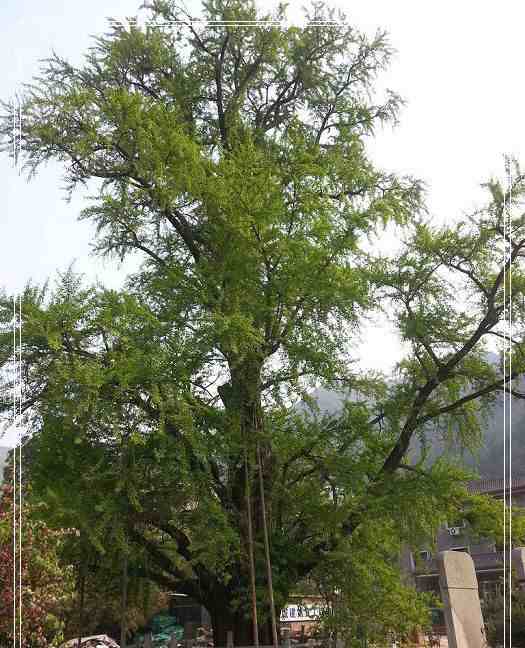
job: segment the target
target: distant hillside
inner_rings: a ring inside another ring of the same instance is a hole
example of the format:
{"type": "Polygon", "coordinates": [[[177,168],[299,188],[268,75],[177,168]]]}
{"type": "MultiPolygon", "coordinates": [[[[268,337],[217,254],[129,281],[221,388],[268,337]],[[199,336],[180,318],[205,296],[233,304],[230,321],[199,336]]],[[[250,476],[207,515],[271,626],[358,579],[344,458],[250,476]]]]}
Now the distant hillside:
{"type": "MultiPolygon", "coordinates": [[[[483,444],[479,452],[479,458],[474,458],[468,455],[464,457],[467,465],[475,467],[479,471],[482,478],[502,478],[504,473],[504,416],[503,397],[501,396],[496,403],[483,431],[483,444]]],[[[510,463],[512,476],[523,475],[525,471],[525,400],[512,399],[512,414],[510,427],[512,443],[511,452],[512,456],[510,463]]],[[[441,454],[443,450],[443,444],[435,444],[435,451],[441,454]]],[[[507,444],[507,465],[509,465],[509,448],[507,444]]],[[[508,421],[509,415],[507,401],[506,417],[508,421]]]]}
{"type": "MultiPolygon", "coordinates": [[[[451,446],[444,441],[443,437],[438,434],[434,435],[430,439],[429,458],[434,459],[445,454],[456,456],[461,456],[465,465],[479,472],[481,478],[503,478],[503,430],[504,414],[503,399],[501,395],[496,402],[491,413],[483,427],[483,439],[481,448],[473,455],[468,452],[463,452],[457,447],[451,446]]],[[[525,401],[513,399],[512,404],[511,430],[512,438],[512,450],[511,471],[513,475],[525,475],[525,401]]],[[[324,389],[318,389],[311,393],[311,398],[316,402],[321,412],[328,414],[335,414],[341,409],[344,397],[342,393],[334,392],[324,389]]],[[[300,403],[296,406],[298,411],[307,411],[306,403],[300,403]]],[[[418,453],[418,448],[414,445],[414,454],[418,453]]],[[[506,414],[508,417],[508,406],[506,414]]]]}

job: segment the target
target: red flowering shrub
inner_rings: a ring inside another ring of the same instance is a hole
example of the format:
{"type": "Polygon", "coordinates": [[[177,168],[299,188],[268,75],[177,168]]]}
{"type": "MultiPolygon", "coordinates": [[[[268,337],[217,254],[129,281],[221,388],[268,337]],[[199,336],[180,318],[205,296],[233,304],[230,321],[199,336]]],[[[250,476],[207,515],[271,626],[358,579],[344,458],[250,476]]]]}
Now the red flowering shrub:
{"type": "MultiPolygon", "coordinates": [[[[73,596],[74,582],[71,568],[62,566],[59,561],[59,550],[65,536],[65,531],[54,531],[37,519],[30,504],[23,504],[22,515],[21,588],[22,610],[22,644],[20,648],[47,648],[58,645],[63,639],[64,612],[70,605],[73,596]]],[[[18,638],[18,603],[19,599],[18,510],[16,511],[17,545],[16,562],[13,553],[13,490],[11,485],[4,484],[0,489],[0,646],[13,646],[13,601],[15,596],[17,601],[16,622],[16,633],[18,638]],[[13,572],[16,563],[15,584],[13,580],[13,572]]]]}

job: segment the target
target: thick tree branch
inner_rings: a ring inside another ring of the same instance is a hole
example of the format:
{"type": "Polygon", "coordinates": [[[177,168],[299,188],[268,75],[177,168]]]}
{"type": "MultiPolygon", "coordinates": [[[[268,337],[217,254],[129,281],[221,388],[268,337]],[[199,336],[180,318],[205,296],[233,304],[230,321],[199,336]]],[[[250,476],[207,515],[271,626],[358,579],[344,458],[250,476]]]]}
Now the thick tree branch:
{"type": "Polygon", "coordinates": [[[128,528],[128,534],[132,541],[143,547],[154,561],[159,569],[161,570],[160,574],[164,572],[173,578],[174,583],[180,581],[181,584],[185,584],[185,587],[192,590],[192,594],[196,594],[197,590],[191,579],[179,569],[176,566],[173,562],[159,547],[156,543],[148,539],[144,535],[133,528],[128,528]]]}
{"type": "Polygon", "coordinates": [[[520,392],[505,389],[505,385],[512,380],[524,374],[521,372],[514,372],[503,379],[465,396],[458,400],[431,413],[418,418],[416,422],[417,427],[419,427],[427,422],[444,414],[449,413],[461,407],[467,403],[478,399],[483,396],[495,391],[505,390],[508,393],[514,393],[517,397],[522,398],[523,396],[520,392]]]}
{"type": "Polygon", "coordinates": [[[216,100],[216,102],[218,113],[218,123],[223,147],[227,150],[229,146],[228,135],[224,106],[223,87],[222,83],[223,75],[224,58],[230,35],[227,31],[219,54],[216,58],[215,67],[216,100]]]}

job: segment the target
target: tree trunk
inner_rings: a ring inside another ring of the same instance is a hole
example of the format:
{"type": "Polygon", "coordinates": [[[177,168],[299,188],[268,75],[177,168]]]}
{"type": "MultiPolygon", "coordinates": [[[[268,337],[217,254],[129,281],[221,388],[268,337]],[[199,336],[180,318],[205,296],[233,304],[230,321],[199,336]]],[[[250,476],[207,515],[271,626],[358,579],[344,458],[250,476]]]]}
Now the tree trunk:
{"type": "Polygon", "coordinates": [[[254,646],[254,632],[253,621],[257,616],[257,606],[253,594],[255,580],[259,587],[265,584],[267,591],[264,604],[260,606],[262,615],[269,618],[259,623],[258,632],[259,643],[263,645],[275,645],[276,639],[275,617],[273,625],[269,613],[268,600],[273,611],[273,593],[269,537],[271,533],[271,506],[272,474],[271,448],[268,441],[259,439],[263,433],[261,395],[261,361],[255,357],[240,364],[230,363],[231,381],[220,386],[218,390],[227,411],[231,413],[232,421],[238,422],[240,435],[244,445],[243,456],[235,459],[230,484],[233,509],[238,512],[241,538],[248,551],[237,572],[238,583],[235,591],[215,597],[212,605],[205,605],[211,614],[215,646],[226,646],[227,631],[234,632],[234,645],[254,646]],[[263,545],[265,553],[254,560],[259,569],[266,563],[266,570],[253,574],[254,547],[263,545]],[[252,481],[247,457],[255,453],[255,474],[252,481]],[[241,603],[242,610],[235,610],[234,603],[241,591],[245,591],[247,595],[241,603]],[[247,593],[252,590],[251,603],[249,607],[247,593]]]}
{"type": "Polygon", "coordinates": [[[275,611],[272,570],[270,552],[268,528],[267,524],[264,486],[263,467],[261,458],[259,442],[257,441],[256,449],[258,465],[262,520],[267,574],[268,597],[270,608],[270,615],[272,634],[272,644],[274,648],[278,648],[277,625],[275,611]]]}
{"type": "MultiPolygon", "coordinates": [[[[227,588],[219,587],[214,594],[202,602],[210,614],[213,632],[214,644],[216,648],[225,648],[227,640],[227,631],[233,631],[234,646],[253,646],[253,625],[248,601],[244,601],[245,605],[238,609],[238,588],[227,588]]],[[[259,619],[258,628],[258,637],[260,646],[271,646],[273,641],[272,624],[268,609],[265,604],[260,611],[265,617],[259,619]]],[[[277,619],[281,610],[276,610],[277,619]]],[[[244,585],[248,590],[248,582],[244,585]]]]}
{"type": "Polygon", "coordinates": [[[222,648],[227,645],[227,632],[232,631],[235,646],[249,646],[253,645],[253,631],[252,620],[242,612],[232,610],[233,606],[228,604],[228,600],[218,604],[214,608],[209,610],[211,618],[213,632],[214,646],[222,648]]]}

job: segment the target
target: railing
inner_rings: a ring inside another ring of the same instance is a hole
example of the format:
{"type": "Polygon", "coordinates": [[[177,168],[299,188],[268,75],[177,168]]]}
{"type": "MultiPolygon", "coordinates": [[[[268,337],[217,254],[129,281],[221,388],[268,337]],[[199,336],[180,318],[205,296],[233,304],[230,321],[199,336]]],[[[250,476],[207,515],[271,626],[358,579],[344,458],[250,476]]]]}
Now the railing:
{"type": "MultiPolygon", "coordinates": [[[[496,568],[503,566],[503,552],[485,552],[471,554],[474,564],[476,570],[496,568]]],[[[438,564],[437,559],[433,558],[414,570],[415,575],[437,574],[438,570],[438,564]]]]}
{"type": "Polygon", "coordinates": [[[475,567],[479,569],[486,568],[495,568],[503,566],[503,552],[489,552],[485,553],[472,554],[472,557],[474,561],[475,567]]]}

